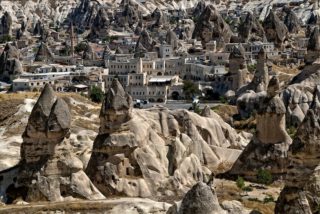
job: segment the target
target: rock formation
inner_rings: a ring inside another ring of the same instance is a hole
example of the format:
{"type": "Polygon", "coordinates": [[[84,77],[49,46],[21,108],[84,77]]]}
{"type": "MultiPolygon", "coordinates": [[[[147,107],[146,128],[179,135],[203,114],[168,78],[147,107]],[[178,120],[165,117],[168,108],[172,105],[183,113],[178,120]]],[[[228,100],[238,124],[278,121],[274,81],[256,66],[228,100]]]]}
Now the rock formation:
{"type": "Polygon", "coordinates": [[[23,142],[21,146],[21,159],[18,165],[18,172],[15,179],[13,179],[14,184],[7,189],[7,195],[8,199],[13,200],[13,196],[20,197],[27,201],[63,201],[67,198],[94,199],[103,199],[104,197],[94,186],[86,175],[83,170],[83,164],[72,152],[72,147],[69,140],[71,120],[71,115],[68,106],[63,99],[57,97],[50,86],[46,85],[33,109],[29,118],[27,126],[23,135],[23,142]]]}
{"type": "Polygon", "coordinates": [[[238,32],[240,39],[241,42],[256,41],[264,41],[266,40],[264,30],[258,19],[250,12],[248,12],[244,20],[240,23],[238,28],[238,32]]]}
{"type": "Polygon", "coordinates": [[[151,26],[156,27],[161,27],[164,23],[165,25],[165,19],[164,15],[160,9],[158,8],[156,8],[151,15],[151,17],[154,22],[155,23],[151,26]]]}
{"type": "Polygon", "coordinates": [[[135,24],[139,22],[139,14],[137,9],[129,0],[129,3],[123,4],[122,3],[123,10],[121,15],[115,17],[116,21],[117,22],[119,26],[124,27],[129,26],[127,27],[131,27],[135,24]]]}
{"type": "Polygon", "coordinates": [[[194,31],[195,25],[193,21],[194,20],[188,19],[183,19],[177,26],[174,30],[175,33],[177,34],[178,38],[183,40],[187,39],[191,39],[194,31]]]}
{"type": "Polygon", "coordinates": [[[179,44],[178,44],[179,42],[177,36],[174,31],[170,30],[169,30],[166,35],[166,43],[171,45],[174,50],[177,49],[177,48],[179,44]]]}
{"type": "Polygon", "coordinates": [[[279,18],[275,13],[275,12],[271,10],[269,14],[266,18],[263,23],[263,27],[265,32],[266,37],[270,42],[274,42],[277,47],[281,47],[283,44],[283,43],[287,38],[288,34],[288,30],[286,26],[279,18]]]}
{"type": "Polygon", "coordinates": [[[96,60],[98,56],[97,55],[93,50],[90,44],[86,45],[87,48],[84,50],[83,54],[82,59],[87,60],[96,60]]]}
{"type": "Polygon", "coordinates": [[[6,11],[2,17],[1,17],[0,34],[2,36],[6,35],[7,36],[11,36],[12,34],[12,19],[9,13],[7,12],[6,11]]]}
{"type": "Polygon", "coordinates": [[[202,182],[200,182],[196,184],[188,191],[179,205],[179,206],[175,205],[169,209],[168,214],[196,214],[194,213],[201,214],[213,214],[217,213],[222,214],[226,214],[227,212],[222,209],[219,204],[218,199],[215,193],[209,186],[202,182]]]}
{"type": "Polygon", "coordinates": [[[288,148],[291,143],[291,139],[286,130],[285,116],[286,110],[284,103],[277,94],[279,93],[279,82],[278,80],[274,75],[269,82],[266,96],[260,104],[256,106],[257,112],[256,118],[257,122],[256,133],[253,139],[244,150],[229,172],[230,175],[242,175],[250,179],[255,180],[254,176],[257,172],[258,169],[267,169],[276,177],[282,176],[285,172],[285,166],[288,148]]]}
{"type": "Polygon", "coordinates": [[[44,27],[41,21],[39,19],[35,26],[33,31],[33,35],[43,35],[43,34],[44,28],[43,30],[44,27]]]}
{"type": "Polygon", "coordinates": [[[108,30],[109,24],[110,26],[110,21],[106,12],[104,8],[101,7],[98,12],[95,18],[91,27],[91,31],[88,37],[92,39],[95,38],[100,38],[106,35],[108,30]]]}
{"type": "Polygon", "coordinates": [[[243,208],[242,204],[238,201],[223,201],[220,206],[215,190],[206,184],[202,182],[197,182],[185,195],[181,202],[177,202],[172,206],[171,206],[167,213],[168,214],[215,214],[217,213],[222,214],[247,214],[250,212],[243,208]]]}
{"type": "Polygon", "coordinates": [[[265,98],[269,80],[269,74],[267,66],[267,57],[263,47],[260,49],[258,56],[257,64],[256,67],[256,71],[252,80],[250,83],[240,88],[236,93],[237,98],[236,99],[236,104],[239,112],[242,118],[246,118],[250,117],[257,107],[256,106],[265,98]]]}
{"type": "Polygon", "coordinates": [[[221,16],[216,8],[215,9],[213,5],[208,5],[200,16],[196,23],[195,24],[195,29],[193,35],[193,37],[202,41],[203,46],[208,42],[212,40],[216,40],[218,43],[218,47],[222,47],[225,43],[229,43],[231,38],[233,34],[230,28],[230,27],[224,20],[221,16]]]}
{"type": "Polygon", "coordinates": [[[205,1],[201,0],[197,3],[196,7],[194,7],[193,14],[193,15],[195,18],[199,18],[202,13],[203,13],[206,8],[206,6],[207,6],[205,1]]]}
{"type": "Polygon", "coordinates": [[[107,93],[100,114],[101,123],[99,133],[94,143],[93,152],[86,171],[90,178],[102,193],[107,196],[114,195],[122,195],[146,197],[153,195],[161,195],[182,194],[188,186],[190,187],[198,181],[202,181],[222,162],[232,163],[238,156],[242,147],[246,145],[246,140],[241,137],[213,111],[208,117],[203,117],[185,110],[170,111],[162,107],[140,110],[133,109],[131,98],[124,90],[119,82],[115,79],[107,93]]]}
{"type": "Polygon", "coordinates": [[[35,61],[38,62],[52,62],[53,60],[54,55],[53,54],[46,43],[42,42],[41,42],[40,46],[35,56],[35,61]]]}
{"type": "Polygon", "coordinates": [[[8,82],[12,81],[15,77],[23,72],[23,70],[21,62],[19,60],[19,51],[12,45],[8,43],[5,47],[0,57],[0,80],[7,82],[8,82]]]}
{"type": "Polygon", "coordinates": [[[317,60],[320,56],[319,52],[320,50],[320,38],[319,27],[317,26],[315,27],[314,27],[312,32],[311,33],[308,43],[307,48],[307,53],[305,57],[305,60],[306,64],[310,64],[317,60]]]}
{"type": "Polygon", "coordinates": [[[229,65],[230,63],[229,69],[229,73],[232,79],[231,84],[232,85],[228,88],[231,90],[236,91],[242,87],[247,83],[247,72],[248,74],[247,66],[246,62],[245,51],[242,45],[240,44],[238,45],[233,47],[233,48],[229,56],[229,65]]]}
{"type": "Polygon", "coordinates": [[[319,202],[319,166],[320,160],[319,156],[320,144],[320,87],[318,86],[314,93],[314,100],[303,121],[297,131],[292,144],[289,149],[288,162],[288,169],[285,181],[285,186],[281,193],[276,206],[275,213],[305,213],[309,214],[318,212],[319,202]]]}
{"type": "Polygon", "coordinates": [[[153,51],[154,47],[155,43],[156,44],[151,37],[146,29],[144,29],[141,33],[136,45],[135,49],[138,50],[144,49],[148,51],[153,51]]]}
{"type": "Polygon", "coordinates": [[[301,29],[301,22],[297,16],[294,11],[293,12],[290,8],[286,8],[284,9],[286,14],[284,19],[284,23],[287,27],[288,31],[291,33],[298,33],[301,29]]]}
{"type": "Polygon", "coordinates": [[[294,77],[285,90],[281,94],[281,96],[287,109],[287,118],[286,116],[288,127],[292,126],[297,127],[303,120],[314,98],[313,96],[314,92],[316,86],[320,84],[320,65],[318,60],[311,65],[306,66],[301,72],[294,77]]]}

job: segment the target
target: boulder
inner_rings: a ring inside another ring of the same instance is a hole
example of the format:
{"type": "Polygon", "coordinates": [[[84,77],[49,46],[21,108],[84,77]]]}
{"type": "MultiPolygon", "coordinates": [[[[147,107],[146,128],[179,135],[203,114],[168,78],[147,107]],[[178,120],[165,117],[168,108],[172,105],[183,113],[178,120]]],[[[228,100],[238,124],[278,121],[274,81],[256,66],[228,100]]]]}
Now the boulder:
{"type": "Polygon", "coordinates": [[[182,200],[181,205],[177,213],[178,214],[195,214],[193,213],[202,214],[209,214],[222,213],[220,214],[227,213],[220,206],[218,200],[218,199],[215,193],[209,186],[202,182],[199,182],[190,189],[182,200]]]}

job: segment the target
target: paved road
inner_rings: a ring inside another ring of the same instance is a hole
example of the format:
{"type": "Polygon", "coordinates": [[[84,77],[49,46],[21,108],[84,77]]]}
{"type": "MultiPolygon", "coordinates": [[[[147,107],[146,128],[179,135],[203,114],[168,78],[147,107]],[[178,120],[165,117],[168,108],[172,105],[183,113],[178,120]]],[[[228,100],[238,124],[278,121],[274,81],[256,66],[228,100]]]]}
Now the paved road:
{"type": "MultiPolygon", "coordinates": [[[[172,110],[177,109],[189,109],[192,105],[192,103],[174,103],[171,102],[167,103],[149,103],[141,106],[144,108],[150,108],[154,106],[159,105],[167,107],[167,108],[172,110]]],[[[207,105],[211,107],[213,107],[219,105],[219,103],[200,103],[199,105],[200,109],[202,109],[207,105]]]]}

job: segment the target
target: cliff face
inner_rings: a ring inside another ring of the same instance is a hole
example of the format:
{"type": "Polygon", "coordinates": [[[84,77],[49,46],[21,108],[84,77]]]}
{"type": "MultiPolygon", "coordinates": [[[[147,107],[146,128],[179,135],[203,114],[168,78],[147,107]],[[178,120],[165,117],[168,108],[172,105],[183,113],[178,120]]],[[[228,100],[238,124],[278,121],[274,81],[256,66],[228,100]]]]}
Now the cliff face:
{"type": "Polygon", "coordinates": [[[122,195],[146,197],[153,195],[170,195],[175,192],[179,194],[198,181],[206,180],[211,171],[215,171],[219,164],[223,162],[232,163],[238,155],[240,150],[246,143],[230,126],[223,122],[221,118],[212,112],[203,117],[185,110],[170,111],[165,108],[154,108],[146,110],[132,110],[131,97],[125,93],[119,82],[115,80],[106,95],[100,114],[100,130],[93,147],[93,152],[86,171],[90,178],[104,195],[122,195]]]}

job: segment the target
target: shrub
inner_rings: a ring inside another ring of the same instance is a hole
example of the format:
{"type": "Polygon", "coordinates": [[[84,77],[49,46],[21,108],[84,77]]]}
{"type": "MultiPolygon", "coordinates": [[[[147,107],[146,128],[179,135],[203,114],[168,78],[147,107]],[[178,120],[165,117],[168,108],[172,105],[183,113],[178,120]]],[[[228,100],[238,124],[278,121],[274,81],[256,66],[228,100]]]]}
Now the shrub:
{"type": "Polygon", "coordinates": [[[0,43],[4,43],[9,42],[13,40],[11,36],[9,35],[4,35],[0,36],[0,43]]]}
{"type": "Polygon", "coordinates": [[[295,137],[297,129],[293,126],[289,126],[291,127],[287,128],[287,132],[290,137],[293,138],[295,137]]]}
{"type": "Polygon", "coordinates": [[[219,99],[221,103],[226,104],[228,103],[227,100],[224,96],[220,96],[219,99]]]}
{"type": "Polygon", "coordinates": [[[243,178],[239,176],[238,177],[236,181],[236,184],[239,189],[243,189],[245,186],[245,182],[243,178]]]}
{"type": "Polygon", "coordinates": [[[257,175],[257,182],[263,184],[267,185],[271,184],[273,180],[272,175],[268,170],[263,169],[259,169],[257,175]]]}
{"type": "Polygon", "coordinates": [[[185,80],[183,83],[183,90],[185,95],[187,99],[191,99],[194,96],[200,93],[200,91],[197,85],[193,82],[189,80],[185,80]]]}
{"type": "Polygon", "coordinates": [[[241,189],[244,191],[249,192],[253,191],[253,188],[249,186],[246,186],[241,189]]]}
{"type": "Polygon", "coordinates": [[[273,197],[274,196],[269,195],[265,197],[263,202],[265,203],[274,202],[275,201],[273,197]]]}
{"type": "Polygon", "coordinates": [[[101,90],[102,89],[96,86],[93,86],[90,91],[90,99],[94,102],[98,103],[102,102],[104,95],[103,91],[101,90]]]}

